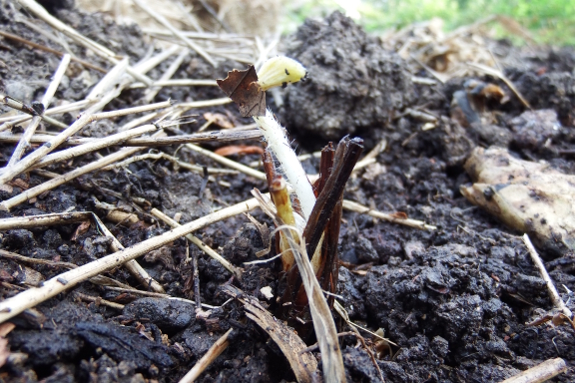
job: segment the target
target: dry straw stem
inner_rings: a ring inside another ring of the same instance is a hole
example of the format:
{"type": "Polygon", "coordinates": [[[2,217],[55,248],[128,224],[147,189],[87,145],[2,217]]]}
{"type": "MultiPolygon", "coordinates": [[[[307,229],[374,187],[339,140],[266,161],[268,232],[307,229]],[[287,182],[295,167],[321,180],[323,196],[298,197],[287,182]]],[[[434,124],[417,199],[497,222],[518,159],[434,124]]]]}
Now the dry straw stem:
{"type": "Polygon", "coordinates": [[[141,138],[128,140],[122,145],[129,146],[159,146],[178,145],[190,143],[212,142],[216,141],[221,143],[242,140],[247,140],[258,139],[262,137],[261,131],[253,129],[255,130],[225,130],[215,131],[178,136],[153,138],[141,138]]]}
{"type": "Polygon", "coordinates": [[[15,164],[10,168],[5,168],[3,172],[0,175],[0,186],[11,180],[19,174],[25,172],[33,165],[67,140],[68,138],[76,133],[85,126],[92,121],[91,111],[110,101],[112,99],[116,97],[116,93],[110,93],[110,94],[88,110],[85,114],[78,119],[68,128],[34,151],[15,164]]]}
{"type": "Polygon", "coordinates": [[[142,149],[142,147],[136,147],[132,148],[126,148],[81,167],[77,168],[72,171],[29,189],[11,198],[0,203],[0,210],[8,211],[12,208],[30,199],[39,195],[44,192],[52,189],[89,172],[96,170],[127,157],[142,149]]]}
{"type": "MultiPolygon", "coordinates": [[[[52,115],[59,114],[76,111],[94,102],[89,100],[82,100],[76,102],[51,108],[45,111],[42,116],[44,120],[48,123],[50,123],[47,116],[52,115]]],[[[18,115],[12,116],[0,117],[0,122],[4,122],[4,124],[0,125],[0,131],[3,131],[13,126],[29,120],[33,117],[29,115],[18,115]]],[[[59,122],[57,123],[64,125],[66,129],[67,127],[65,124],[59,122]]],[[[57,120],[51,119],[55,121],[57,120]]]]}
{"type": "Polygon", "coordinates": [[[178,383],[190,383],[195,381],[205,369],[209,367],[218,356],[228,347],[229,343],[228,339],[234,328],[231,328],[212,345],[206,353],[194,366],[178,383]]]}
{"type": "Polygon", "coordinates": [[[0,220],[0,231],[27,228],[31,228],[40,226],[57,225],[63,225],[80,222],[92,218],[93,212],[68,212],[66,213],[54,213],[41,215],[6,218],[0,220]]]}
{"type": "Polygon", "coordinates": [[[103,112],[95,114],[91,117],[93,121],[118,117],[139,113],[155,110],[167,108],[173,105],[171,100],[150,104],[134,107],[116,110],[115,111],[103,112]]]}
{"type": "MultiPolygon", "coordinates": [[[[164,288],[154,279],[147,272],[136,260],[129,260],[124,265],[127,269],[142,285],[150,288],[157,293],[165,293],[164,288]]],[[[118,240],[109,230],[95,213],[93,217],[97,224],[100,230],[107,238],[111,239],[111,247],[112,251],[117,252],[124,249],[124,247],[118,240]]]]}
{"type": "Polygon", "coordinates": [[[104,96],[101,101],[89,108],[88,111],[77,120],[69,127],[46,143],[9,168],[5,168],[4,172],[0,176],[0,185],[9,181],[19,174],[26,171],[36,163],[56,148],[62,144],[71,136],[75,134],[86,125],[95,120],[125,115],[152,108],[156,109],[165,107],[171,105],[169,101],[133,108],[129,108],[112,112],[105,112],[97,114],[91,114],[95,111],[98,110],[105,105],[119,94],[120,89],[116,89],[115,91],[104,96]]]}
{"type": "MultiPolygon", "coordinates": [[[[158,293],[146,291],[139,290],[134,288],[129,287],[104,286],[105,289],[113,291],[130,293],[133,294],[151,297],[164,298],[172,300],[180,301],[193,304],[197,303],[193,301],[188,299],[178,297],[174,297],[167,294],[158,293]]],[[[226,301],[220,306],[214,306],[202,303],[201,306],[207,309],[211,309],[219,307],[223,307],[223,306],[230,301],[226,301]]]]}
{"type": "MultiPolygon", "coordinates": [[[[211,167],[205,168],[201,166],[195,165],[185,162],[180,161],[175,157],[162,152],[158,152],[156,153],[148,153],[131,157],[123,161],[102,168],[102,170],[112,170],[118,168],[125,167],[132,163],[149,159],[154,160],[164,159],[172,162],[174,166],[198,173],[204,175],[204,169],[207,169],[209,175],[235,175],[240,172],[231,169],[209,168],[211,167]]],[[[215,181],[214,177],[209,177],[209,181],[215,181]]]]}
{"type": "Polygon", "coordinates": [[[124,132],[123,132],[99,139],[92,140],[85,144],[74,147],[51,154],[45,157],[34,165],[31,169],[36,169],[50,165],[57,162],[64,161],[92,152],[112,146],[117,145],[125,141],[143,134],[154,132],[157,128],[153,125],[147,125],[124,132]]]}
{"type": "Polygon", "coordinates": [[[0,302],[0,324],[28,309],[92,277],[172,242],[181,237],[215,222],[240,214],[247,212],[257,207],[259,203],[254,199],[250,199],[205,216],[160,235],[147,240],[64,273],[44,282],[42,286],[24,291],[12,297],[0,302]]]}
{"type": "Polygon", "coordinates": [[[545,283],[553,305],[569,318],[571,320],[573,317],[571,310],[567,307],[558,293],[541,259],[533,245],[528,235],[524,233],[523,240],[525,244],[533,262],[540,273],[545,283]]]}
{"type": "MultiPolygon", "coordinates": [[[[93,219],[99,225],[100,229],[108,237],[112,239],[112,250],[117,251],[123,247],[96,215],[91,212],[72,212],[70,213],[57,213],[24,217],[19,217],[0,219],[0,230],[7,230],[54,225],[64,225],[93,219]]],[[[154,291],[162,293],[165,291],[135,260],[126,262],[126,268],[141,282],[146,286],[150,286],[154,291]]],[[[73,269],[78,266],[72,264],[73,269]]]]}
{"type": "Polygon", "coordinates": [[[78,292],[75,292],[74,295],[78,298],[84,301],[97,303],[96,304],[97,306],[101,305],[106,306],[113,308],[117,310],[122,310],[124,309],[124,305],[102,299],[101,297],[96,297],[86,294],[78,292]]]}
{"type": "MultiPolygon", "coordinates": [[[[30,139],[34,134],[42,118],[41,116],[34,116],[28,125],[21,139],[15,149],[7,165],[8,168],[14,165],[22,156],[25,150],[29,148],[30,144],[30,139]]],[[[63,57],[53,77],[51,82],[46,90],[41,102],[43,109],[47,108],[51,102],[53,97],[70,62],[70,55],[66,54],[63,57]]]]}
{"type": "Polygon", "coordinates": [[[174,36],[178,37],[182,41],[184,42],[186,46],[194,50],[214,67],[217,67],[217,64],[214,60],[203,48],[196,44],[185,36],[176,28],[163,16],[149,7],[141,0],[133,0],[135,4],[136,4],[153,18],[172,32],[174,36]]]}
{"type": "MultiPolygon", "coordinates": [[[[144,146],[149,147],[179,145],[189,143],[216,142],[222,143],[231,142],[242,140],[249,140],[262,138],[262,134],[260,130],[226,130],[214,131],[187,135],[164,137],[151,137],[129,138],[144,134],[135,134],[142,129],[148,131],[152,126],[156,130],[156,125],[149,124],[136,128],[103,138],[70,138],[65,141],[65,145],[71,146],[86,145],[84,150],[89,148],[102,146],[103,148],[121,143],[124,146],[144,146]]],[[[49,142],[55,136],[44,134],[36,134],[31,138],[30,142],[36,144],[49,142]]],[[[0,134],[0,142],[12,143],[20,140],[21,134],[0,134]]],[[[64,150],[47,156],[39,162],[44,164],[47,158],[57,158],[57,156],[64,156],[64,150]]],[[[86,152],[94,151],[93,149],[86,152]]]]}
{"type": "Polygon", "coordinates": [[[187,110],[195,108],[200,108],[214,106],[224,105],[232,102],[231,98],[226,97],[224,98],[218,98],[210,100],[197,101],[193,101],[184,103],[179,103],[175,107],[187,110]]]}
{"type": "Polygon", "coordinates": [[[557,358],[553,359],[550,359],[536,366],[522,372],[515,376],[502,381],[501,383],[542,383],[566,371],[567,367],[565,361],[561,358],[557,358]]]}
{"type": "MultiPolygon", "coordinates": [[[[117,55],[112,51],[90,39],[89,39],[82,35],[72,28],[51,15],[40,5],[35,0],[18,0],[21,5],[28,9],[33,14],[43,20],[53,28],[67,36],[79,44],[91,50],[98,55],[107,59],[115,64],[118,63],[117,55]]],[[[130,66],[127,66],[126,71],[132,76],[138,80],[149,85],[153,82],[153,81],[130,66]]]]}
{"type": "Polygon", "coordinates": [[[253,169],[245,165],[239,163],[205,149],[193,144],[186,144],[186,148],[187,148],[206,156],[211,159],[233,169],[237,170],[249,176],[265,181],[266,177],[264,173],[253,169]]]}
{"type": "MultiPolygon", "coordinates": [[[[30,41],[15,35],[8,33],[9,32],[0,31],[0,35],[5,37],[33,47],[34,48],[41,50],[58,55],[58,56],[63,57],[65,54],[59,51],[30,41]]],[[[71,55],[71,60],[75,61],[81,64],[85,67],[98,71],[102,73],[106,73],[106,70],[98,66],[92,64],[84,60],[79,59],[71,55]]]]}
{"type": "Polygon", "coordinates": [[[66,262],[58,262],[49,260],[34,258],[23,256],[19,254],[0,249],[0,257],[16,261],[21,262],[32,264],[36,264],[47,265],[54,267],[64,267],[70,269],[79,267],[77,265],[72,263],[66,262]]]}
{"type": "Polygon", "coordinates": [[[294,330],[285,325],[282,321],[277,320],[265,309],[261,305],[258,300],[244,293],[232,285],[227,285],[223,288],[226,293],[242,302],[246,311],[246,316],[260,326],[272,339],[278,346],[288,361],[296,378],[299,383],[309,383],[317,381],[317,372],[318,366],[317,361],[313,355],[307,350],[307,346],[294,330]]]}
{"type": "MultiPolygon", "coordinates": [[[[142,73],[146,73],[160,64],[164,62],[171,56],[178,52],[182,48],[176,45],[173,45],[168,48],[163,50],[157,54],[134,65],[134,69],[142,73]]],[[[131,78],[129,83],[132,83],[131,78]]],[[[152,49],[153,51],[153,47],[149,47],[152,49]]]]}
{"type": "Polygon", "coordinates": [[[167,110],[159,111],[155,111],[151,113],[145,114],[140,117],[132,119],[132,120],[115,129],[119,132],[126,131],[147,123],[155,119],[156,121],[161,120],[165,118],[171,114],[173,107],[167,110]]]}
{"type": "Polygon", "coordinates": [[[5,123],[0,126],[0,131],[3,131],[17,124],[31,119],[35,117],[39,117],[47,123],[59,128],[66,128],[68,126],[50,117],[44,115],[38,116],[36,112],[29,106],[22,102],[14,99],[6,95],[0,94],[0,102],[9,107],[27,114],[27,116],[10,116],[5,119],[14,119],[14,121],[10,123],[5,123]]]}
{"type": "Polygon", "coordinates": [[[102,98],[105,94],[110,92],[113,88],[119,85],[122,81],[122,77],[125,75],[126,69],[129,63],[128,58],[124,58],[124,59],[120,61],[109,70],[92,89],[88,95],[86,96],[86,100],[98,100],[102,98]]]}
{"type": "Polygon", "coordinates": [[[360,204],[356,202],[343,199],[343,208],[347,210],[369,215],[375,218],[381,219],[390,222],[396,223],[415,228],[425,230],[435,230],[438,228],[436,226],[427,224],[425,222],[413,219],[406,218],[402,218],[398,217],[393,214],[385,213],[370,209],[366,206],[360,204]]]}
{"type": "MultiPolygon", "coordinates": [[[[209,256],[221,264],[225,268],[233,274],[236,278],[241,278],[241,270],[235,267],[228,261],[215,251],[195,236],[191,234],[187,234],[186,238],[209,256]]],[[[183,226],[159,210],[155,208],[153,208],[150,213],[155,217],[167,224],[173,228],[183,226]]]]}
{"type": "MultiPolygon", "coordinates": [[[[152,87],[179,87],[202,86],[217,86],[216,80],[209,80],[187,79],[175,79],[169,80],[164,80],[154,81],[152,87]]],[[[129,86],[128,89],[136,89],[145,88],[148,86],[140,82],[136,82],[129,86]]]]}

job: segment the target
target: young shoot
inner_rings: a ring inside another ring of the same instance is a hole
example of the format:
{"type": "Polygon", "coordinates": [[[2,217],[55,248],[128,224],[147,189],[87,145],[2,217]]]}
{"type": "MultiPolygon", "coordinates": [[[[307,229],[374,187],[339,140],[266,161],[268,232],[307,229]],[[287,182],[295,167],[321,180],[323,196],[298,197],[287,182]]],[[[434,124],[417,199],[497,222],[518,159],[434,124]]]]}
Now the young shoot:
{"type": "MultiPolygon", "coordinates": [[[[312,187],[303,168],[291,146],[286,135],[285,130],[275,118],[270,110],[266,108],[266,112],[264,116],[254,116],[253,119],[262,131],[267,142],[270,150],[275,156],[281,165],[281,169],[292,187],[299,201],[304,218],[306,222],[310,215],[316,200],[312,187]]],[[[276,86],[282,86],[302,80],[306,75],[306,71],[302,64],[295,60],[284,56],[279,56],[270,59],[263,63],[262,67],[258,72],[258,84],[263,91],[276,86]]]]}
{"type": "Polygon", "coordinates": [[[294,190],[300,204],[303,215],[306,222],[310,215],[316,200],[312,187],[302,166],[290,145],[284,130],[269,110],[266,110],[266,115],[259,117],[253,117],[255,122],[261,130],[267,142],[269,150],[273,153],[281,165],[281,169],[294,190]]]}
{"type": "Polygon", "coordinates": [[[229,72],[227,78],[223,80],[217,80],[219,87],[239,106],[240,114],[244,117],[252,117],[262,131],[270,150],[281,165],[281,169],[295,193],[300,203],[303,217],[307,222],[315,203],[315,196],[309,180],[289,142],[285,131],[274,117],[272,113],[265,105],[265,91],[276,86],[285,86],[289,83],[295,83],[306,77],[306,71],[302,64],[290,58],[279,56],[270,59],[263,63],[262,67],[257,73],[252,65],[245,71],[234,70],[229,72]]]}

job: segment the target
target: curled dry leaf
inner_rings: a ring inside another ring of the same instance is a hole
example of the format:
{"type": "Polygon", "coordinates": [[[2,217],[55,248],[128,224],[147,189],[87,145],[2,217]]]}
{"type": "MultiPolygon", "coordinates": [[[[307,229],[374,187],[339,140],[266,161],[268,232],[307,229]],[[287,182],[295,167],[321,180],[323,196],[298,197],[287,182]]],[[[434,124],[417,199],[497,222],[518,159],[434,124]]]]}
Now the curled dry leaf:
{"type": "Polygon", "coordinates": [[[258,84],[258,78],[254,66],[250,66],[246,71],[234,70],[229,72],[225,80],[217,80],[218,85],[238,106],[242,117],[264,116],[266,112],[266,107],[265,92],[263,92],[258,84]]]}
{"type": "Polygon", "coordinates": [[[478,148],[474,150],[465,164],[465,168],[475,183],[470,186],[461,186],[460,191],[470,202],[485,209],[508,225],[522,232],[527,233],[542,247],[560,253],[575,249],[575,181],[575,176],[564,174],[552,168],[547,164],[520,160],[511,156],[505,149],[494,147],[486,149],[478,148]]]}

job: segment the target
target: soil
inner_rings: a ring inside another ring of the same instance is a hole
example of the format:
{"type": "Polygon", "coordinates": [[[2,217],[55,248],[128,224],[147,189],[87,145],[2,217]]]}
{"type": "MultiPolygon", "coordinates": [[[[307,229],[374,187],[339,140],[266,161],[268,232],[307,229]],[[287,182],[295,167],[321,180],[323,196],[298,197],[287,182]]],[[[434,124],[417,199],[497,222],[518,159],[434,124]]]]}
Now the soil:
{"type": "MultiPolygon", "coordinates": [[[[478,126],[456,120],[451,101],[467,79],[454,79],[445,84],[426,85],[412,82],[413,75],[430,78],[426,72],[410,73],[403,61],[338,12],[321,21],[307,21],[287,45],[289,53],[309,68],[308,82],[287,87],[282,108],[268,100],[294,137],[301,153],[320,149],[327,141],[350,133],[365,138],[367,151],[385,137],[388,148],[377,157],[377,163],[351,176],[344,197],[382,211],[400,212],[437,226],[437,230],[425,231],[376,220],[366,215],[344,212],[340,240],[339,296],[353,321],[374,331],[380,329],[395,344],[376,361],[387,382],[498,382],[545,360],[561,356],[569,368],[551,382],[575,382],[575,334],[569,326],[525,325],[553,311],[552,303],[518,233],[471,204],[459,192],[460,185],[471,181],[461,165],[474,146],[504,145],[522,159],[545,160],[565,173],[574,174],[575,50],[566,48],[504,49],[505,73],[535,109],[529,112],[503,83],[491,77],[475,78],[501,86],[512,99],[504,105],[491,105],[478,126]],[[439,118],[436,128],[422,131],[423,122],[404,112],[407,107],[429,111],[439,118]]],[[[281,382],[295,379],[284,356],[267,334],[245,316],[241,303],[229,300],[220,287],[229,282],[266,303],[260,288],[267,286],[277,293],[280,267],[277,263],[243,266],[267,246],[272,221],[257,209],[253,214],[259,227],[241,215],[210,226],[195,234],[245,272],[241,281],[183,238],[137,260],[171,295],[215,306],[198,316],[193,303],[125,294],[86,282],[10,320],[17,326],[7,336],[12,355],[0,370],[0,382],[177,382],[225,331],[234,328],[227,350],[197,379],[201,382],[281,382]],[[198,258],[200,297],[194,296],[194,277],[186,257],[198,258]],[[121,310],[97,302],[86,302],[78,292],[125,305],[121,310]]],[[[170,229],[149,215],[153,206],[172,216],[180,212],[182,224],[218,208],[245,200],[253,187],[266,190],[265,183],[243,174],[218,176],[225,184],[209,182],[204,190],[202,177],[161,159],[134,162],[126,168],[83,176],[1,214],[1,218],[69,211],[95,211],[125,248],[170,229]],[[112,223],[94,199],[137,214],[138,222],[133,225],[112,223]]],[[[93,225],[83,232],[74,224],[0,232],[1,248],[29,257],[81,265],[111,253],[110,244],[93,225]]],[[[7,95],[24,100],[40,100],[60,58],[5,38],[0,41],[0,75],[7,95]]],[[[138,27],[119,26],[102,14],[89,15],[68,7],[54,8],[55,15],[87,36],[138,62],[150,51],[138,27]]],[[[26,264],[0,257],[0,300],[65,271],[58,266],[26,264]]],[[[540,249],[548,270],[569,308],[575,309],[575,298],[562,286],[575,291],[575,258],[571,250],[558,253],[540,249]]],[[[343,336],[341,343],[348,382],[375,382],[380,378],[369,356],[353,336],[343,336]]],[[[102,74],[73,62],[53,102],[82,100],[102,74]]],[[[14,19],[18,7],[10,0],[0,0],[0,29],[58,50],[62,47],[14,19]]],[[[228,69],[245,67],[233,61],[214,70],[200,58],[191,55],[180,67],[173,78],[224,78],[228,69]]],[[[215,87],[164,88],[154,100],[188,101],[223,97],[215,87]]],[[[248,123],[232,104],[198,110],[198,124],[181,126],[188,134],[204,124],[203,112],[223,113],[237,123],[248,123]]],[[[4,200],[46,180],[42,174],[31,172],[1,191],[4,200]]],[[[103,137],[134,117],[95,123],[80,133],[85,136],[103,137]]],[[[106,110],[142,104],[143,90],[124,91],[106,110]]],[[[46,169],[60,174],[97,159],[93,153],[46,169]]],[[[124,268],[116,268],[105,275],[146,291],[124,268]]],[[[110,64],[71,43],[71,53],[105,69],[110,64]]],[[[198,165],[218,166],[206,158],[181,149],[178,158],[198,165]]],[[[15,145],[1,144],[0,161],[7,163],[15,145]]],[[[169,60],[147,74],[157,79],[169,65],[169,60]]],[[[303,163],[309,173],[317,173],[318,159],[303,163]]],[[[260,158],[249,154],[233,158],[247,164],[260,158]]],[[[67,114],[62,120],[69,124],[76,116],[67,114]]],[[[173,155],[178,148],[168,147],[161,150],[173,155]]]]}

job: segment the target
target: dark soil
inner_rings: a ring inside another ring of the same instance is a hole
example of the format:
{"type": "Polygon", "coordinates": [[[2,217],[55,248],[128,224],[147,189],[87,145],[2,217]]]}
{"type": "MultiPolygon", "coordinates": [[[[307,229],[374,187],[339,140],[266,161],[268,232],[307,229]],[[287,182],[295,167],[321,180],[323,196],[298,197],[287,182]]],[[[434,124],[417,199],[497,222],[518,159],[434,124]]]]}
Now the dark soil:
{"type": "MultiPolygon", "coordinates": [[[[506,50],[514,56],[504,71],[535,109],[528,112],[504,85],[491,78],[478,79],[498,84],[512,97],[508,104],[492,106],[479,124],[466,125],[451,118],[451,100],[467,79],[454,79],[444,85],[413,84],[412,75],[428,77],[425,72],[409,73],[400,58],[384,49],[350,20],[337,13],[320,22],[307,21],[289,43],[290,54],[310,68],[308,82],[288,87],[283,108],[276,110],[302,147],[301,152],[314,150],[349,133],[364,137],[369,150],[378,140],[387,139],[389,148],[377,157],[378,163],[351,177],[344,197],[383,211],[398,211],[437,226],[437,231],[423,231],[372,219],[366,215],[345,212],[340,235],[339,295],[352,320],[374,331],[380,328],[396,345],[377,361],[387,382],[498,382],[550,358],[563,357],[570,368],[552,382],[575,382],[575,332],[565,325],[525,326],[552,311],[553,305],[519,235],[464,199],[458,187],[470,181],[461,164],[474,146],[504,145],[524,159],[545,160],[564,172],[574,174],[575,54],[572,49],[506,50]],[[436,128],[422,132],[422,122],[403,113],[406,107],[424,107],[440,118],[436,128]]],[[[11,320],[17,327],[7,335],[12,356],[0,370],[0,382],[177,382],[227,329],[235,328],[229,347],[201,376],[200,382],[269,382],[294,381],[293,372],[279,349],[260,328],[246,318],[240,303],[234,302],[211,309],[209,315],[196,315],[194,304],[158,298],[140,298],[86,282],[11,320]],[[78,292],[126,305],[123,310],[83,301],[78,292]]],[[[126,248],[169,229],[148,214],[153,206],[171,216],[182,212],[182,224],[218,208],[247,199],[253,186],[265,191],[265,183],[244,175],[217,177],[230,184],[230,188],[210,181],[202,192],[202,176],[177,168],[167,161],[144,161],[132,163],[125,169],[86,175],[2,214],[6,217],[69,211],[94,211],[126,248]],[[130,226],[106,221],[107,211],[96,208],[94,198],[138,214],[139,222],[130,226]]],[[[192,268],[185,258],[198,257],[201,303],[220,306],[229,298],[219,290],[229,282],[266,302],[259,289],[268,285],[277,294],[279,276],[277,263],[246,267],[242,281],[234,280],[229,272],[194,246],[181,239],[138,260],[170,295],[195,300],[192,268]]],[[[95,226],[76,234],[77,224],[0,232],[1,248],[29,257],[84,264],[113,251],[95,226]]],[[[60,58],[4,38],[0,42],[0,76],[8,95],[29,102],[40,99],[60,58]]],[[[267,232],[240,216],[210,226],[196,234],[237,266],[257,258],[255,253],[268,246],[267,232]]],[[[149,51],[138,28],[118,26],[106,17],[66,8],[53,10],[61,20],[136,62],[149,51]]],[[[0,300],[29,287],[33,275],[46,280],[65,270],[47,265],[28,265],[0,257],[0,300]]],[[[539,248],[548,270],[569,307],[575,310],[575,300],[562,286],[575,291],[575,258],[572,251],[557,254],[539,248]]],[[[368,355],[351,335],[341,341],[348,382],[376,382],[379,376],[368,355]]],[[[74,62],[56,94],[55,102],[82,100],[102,74],[74,62]]],[[[0,0],[0,28],[45,46],[63,48],[14,19],[16,4],[10,0],[0,0]]],[[[200,58],[191,56],[180,67],[174,78],[224,78],[227,69],[245,67],[234,62],[214,70],[200,58]]],[[[218,88],[164,88],[155,99],[183,101],[223,97],[218,88]]],[[[33,172],[0,193],[4,200],[47,179],[33,172]]],[[[91,124],[82,134],[97,136],[112,131],[133,117],[91,124]]],[[[191,132],[203,123],[203,111],[227,113],[238,123],[250,123],[238,116],[236,105],[199,110],[198,125],[183,127],[191,132]]],[[[109,110],[139,104],[144,91],[127,91],[108,106],[109,110]]],[[[46,169],[60,174],[97,158],[92,154],[46,169]]],[[[126,270],[118,268],[105,274],[129,285],[145,290],[126,270]]],[[[106,69],[111,65],[70,43],[72,53],[106,69]]],[[[181,149],[180,159],[201,165],[216,166],[207,159],[181,149]]],[[[15,145],[1,144],[0,161],[7,163],[15,145]]],[[[252,215],[271,231],[271,221],[258,210],[252,215]]],[[[170,64],[168,60],[147,75],[157,79],[170,64]]],[[[304,163],[309,172],[317,172],[318,160],[304,163]]],[[[255,154],[236,159],[246,163],[258,159],[255,154]]],[[[172,155],[178,148],[162,148],[172,155]]],[[[75,115],[64,116],[70,123],[75,115]]]]}

